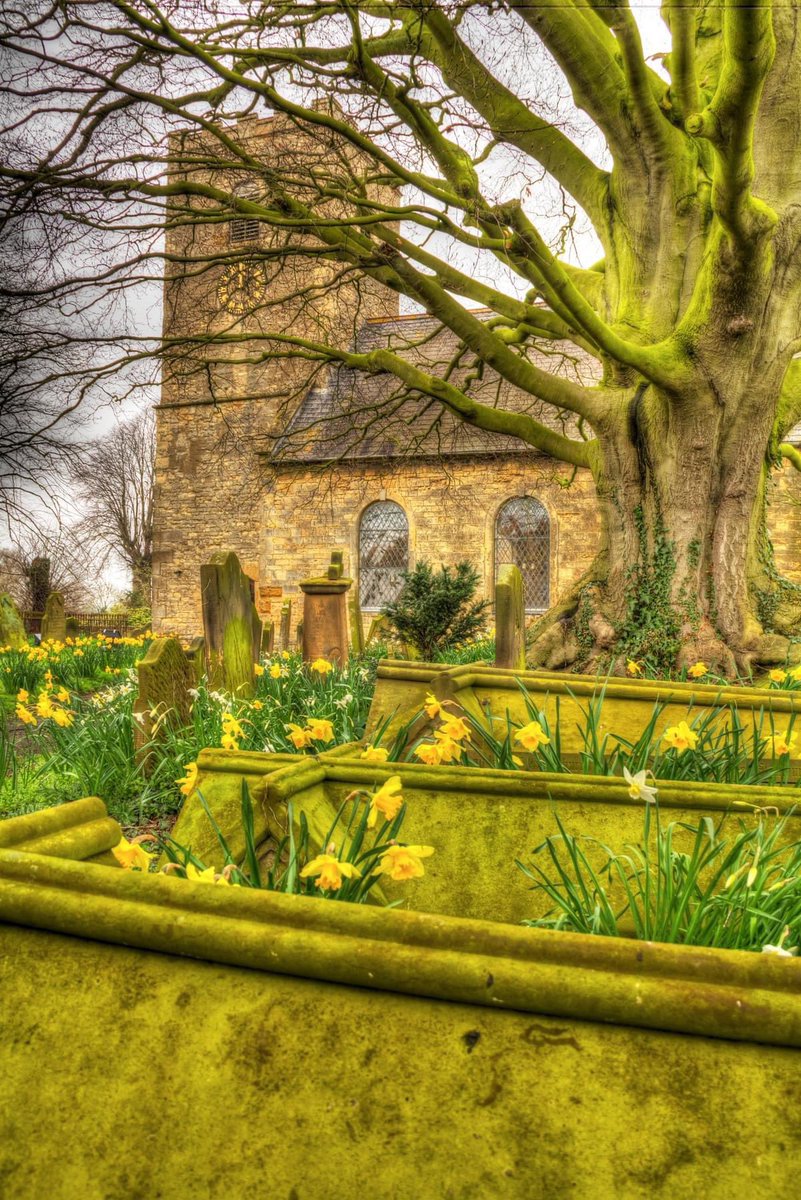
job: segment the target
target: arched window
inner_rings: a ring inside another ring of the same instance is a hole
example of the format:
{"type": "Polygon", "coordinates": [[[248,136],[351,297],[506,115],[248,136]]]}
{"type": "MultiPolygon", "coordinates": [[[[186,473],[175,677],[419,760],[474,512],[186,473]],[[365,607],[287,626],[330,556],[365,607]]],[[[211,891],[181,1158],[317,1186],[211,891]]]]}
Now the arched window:
{"type": "Polygon", "coordinates": [[[369,505],[362,514],[359,531],[359,572],[360,602],[363,609],[377,611],[396,599],[402,585],[401,574],[408,570],[408,522],[403,509],[396,502],[382,501],[369,505]]]}
{"type": "Polygon", "coordinates": [[[550,521],[545,507],[534,497],[513,498],[503,504],[497,515],[495,527],[495,571],[496,581],[500,566],[511,563],[519,567],[523,580],[526,613],[542,613],[548,608],[550,575],[550,521]]]}

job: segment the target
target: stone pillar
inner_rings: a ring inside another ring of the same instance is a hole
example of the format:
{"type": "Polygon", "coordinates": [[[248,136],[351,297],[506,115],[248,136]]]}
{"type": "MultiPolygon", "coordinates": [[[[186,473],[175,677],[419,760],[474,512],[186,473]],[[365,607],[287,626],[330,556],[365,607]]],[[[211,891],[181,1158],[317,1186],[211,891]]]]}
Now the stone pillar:
{"type": "Polygon", "coordinates": [[[240,697],[253,694],[255,676],[254,667],[260,657],[262,630],[262,623],[252,599],[251,580],[245,575],[235,553],[216,553],[201,569],[201,594],[209,687],[222,688],[240,697]]]}
{"type": "Polygon", "coordinates": [[[349,660],[348,641],[347,594],[353,582],[343,576],[342,551],[334,551],[327,575],[302,581],[299,586],[304,596],[302,648],[302,656],[306,663],[321,657],[342,666],[349,660]]]}
{"type": "Polygon", "coordinates": [[[280,646],[283,651],[290,651],[291,630],[292,602],[289,598],[283,602],[281,606],[280,625],[280,646]]]}
{"type": "Polygon", "coordinates": [[[523,582],[521,574],[517,566],[507,563],[500,568],[495,590],[495,665],[504,669],[524,670],[526,666],[525,651],[525,624],[523,582]]]}
{"type": "Polygon", "coordinates": [[[348,598],[348,610],[350,625],[350,646],[354,655],[362,655],[364,648],[364,639],[360,605],[360,598],[358,585],[354,584],[348,598]]]}
{"type": "Polygon", "coordinates": [[[41,640],[58,641],[64,642],[67,635],[64,599],[62,592],[51,592],[47,599],[41,624],[41,640]]]}

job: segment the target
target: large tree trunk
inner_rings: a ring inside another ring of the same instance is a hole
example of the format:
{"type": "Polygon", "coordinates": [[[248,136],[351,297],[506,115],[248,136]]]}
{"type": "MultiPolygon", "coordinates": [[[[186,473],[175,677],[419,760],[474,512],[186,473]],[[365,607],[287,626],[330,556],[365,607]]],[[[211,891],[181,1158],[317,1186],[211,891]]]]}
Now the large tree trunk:
{"type": "Polygon", "coordinates": [[[758,389],[751,379],[728,403],[712,388],[678,405],[653,388],[639,387],[599,435],[597,459],[593,468],[602,521],[602,549],[591,570],[532,630],[529,665],[625,674],[628,658],[665,672],[703,660],[711,670],[726,675],[750,671],[755,665],[785,662],[791,649],[790,634],[801,631],[801,588],[782,580],[775,569],[765,523],[769,444],[776,406],[770,378],[758,389]]]}

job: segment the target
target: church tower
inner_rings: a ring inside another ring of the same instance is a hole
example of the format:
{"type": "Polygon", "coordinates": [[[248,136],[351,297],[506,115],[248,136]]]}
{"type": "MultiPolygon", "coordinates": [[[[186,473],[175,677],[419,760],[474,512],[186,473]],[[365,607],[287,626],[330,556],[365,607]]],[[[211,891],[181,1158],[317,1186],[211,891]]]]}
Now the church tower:
{"type": "Polygon", "coordinates": [[[319,245],[291,224],[279,230],[259,220],[257,214],[232,212],[230,196],[269,206],[271,167],[280,161],[282,178],[296,177],[298,198],[318,196],[319,179],[357,172],[358,164],[349,148],[327,131],[306,132],[282,115],[238,121],[224,139],[192,130],[171,137],[169,179],[190,187],[170,201],[167,214],[163,328],[165,343],[161,397],[156,413],[157,432],[153,574],[153,628],[191,633],[200,630],[199,567],[214,551],[234,550],[256,585],[257,605],[267,615],[277,594],[268,563],[260,562],[260,530],[269,496],[270,472],[267,456],[311,386],[319,386],[329,368],[304,358],[283,359],[274,357],[282,334],[347,347],[365,321],[397,315],[398,298],[384,287],[319,253],[319,245]]]}

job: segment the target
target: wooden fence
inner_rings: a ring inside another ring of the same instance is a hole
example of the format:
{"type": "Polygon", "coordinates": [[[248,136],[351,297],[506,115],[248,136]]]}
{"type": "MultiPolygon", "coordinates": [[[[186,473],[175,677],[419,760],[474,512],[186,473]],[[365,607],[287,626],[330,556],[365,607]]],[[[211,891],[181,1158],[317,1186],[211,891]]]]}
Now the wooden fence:
{"type": "MultiPolygon", "coordinates": [[[[67,618],[78,621],[78,635],[83,636],[90,636],[99,634],[104,630],[113,630],[121,636],[127,636],[129,628],[127,614],[101,613],[67,613],[67,618]]],[[[30,634],[36,634],[41,632],[41,623],[44,613],[22,612],[22,617],[26,632],[30,634]]]]}

